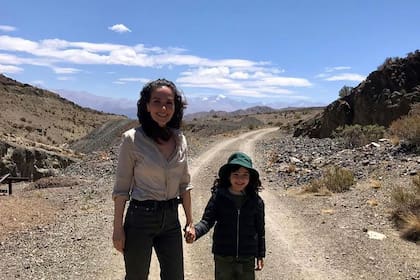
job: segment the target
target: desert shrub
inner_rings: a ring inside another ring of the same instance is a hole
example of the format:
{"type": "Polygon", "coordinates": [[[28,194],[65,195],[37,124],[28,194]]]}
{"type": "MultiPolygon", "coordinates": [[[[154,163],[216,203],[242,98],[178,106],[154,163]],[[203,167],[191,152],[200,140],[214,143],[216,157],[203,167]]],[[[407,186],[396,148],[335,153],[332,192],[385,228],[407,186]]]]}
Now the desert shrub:
{"type": "Polygon", "coordinates": [[[379,66],[378,66],[377,70],[381,71],[387,68],[387,66],[391,65],[399,60],[399,58],[397,57],[387,57],[383,63],[379,66]]]}
{"type": "Polygon", "coordinates": [[[420,240],[420,176],[418,175],[413,178],[412,183],[408,186],[398,186],[394,188],[391,194],[393,205],[394,203],[394,209],[391,216],[396,225],[401,231],[401,237],[416,242],[420,240]]]}
{"type": "Polygon", "coordinates": [[[410,114],[399,119],[395,121],[391,124],[389,129],[390,133],[400,139],[405,140],[409,144],[419,147],[420,145],[420,114],[410,114]]]}
{"type": "Polygon", "coordinates": [[[346,96],[350,95],[353,88],[354,87],[347,86],[343,86],[339,91],[339,97],[342,98],[346,96]]]}
{"type": "Polygon", "coordinates": [[[307,192],[315,193],[320,192],[320,191],[324,186],[324,185],[321,179],[315,179],[311,181],[310,184],[304,186],[304,191],[307,192]]]}
{"type": "Polygon", "coordinates": [[[385,132],[385,127],[376,125],[372,125],[362,126],[357,124],[356,125],[346,126],[342,127],[342,126],[338,127],[334,133],[333,132],[333,137],[342,138],[345,144],[350,147],[357,147],[365,145],[373,141],[376,141],[384,136],[385,132]]]}
{"type": "Polygon", "coordinates": [[[320,190],[324,187],[330,191],[335,193],[340,192],[344,192],[350,189],[350,188],[354,183],[354,175],[350,170],[336,166],[334,166],[327,169],[323,177],[319,179],[312,180],[308,188],[315,190],[320,190]]]}
{"type": "Polygon", "coordinates": [[[420,216],[409,213],[403,217],[404,224],[401,230],[401,235],[404,239],[411,240],[416,242],[420,240],[420,216]]]}
{"type": "Polygon", "coordinates": [[[322,179],[314,179],[308,184],[303,187],[302,192],[303,193],[314,193],[317,195],[327,196],[331,195],[331,191],[326,188],[324,184],[322,179]]]}

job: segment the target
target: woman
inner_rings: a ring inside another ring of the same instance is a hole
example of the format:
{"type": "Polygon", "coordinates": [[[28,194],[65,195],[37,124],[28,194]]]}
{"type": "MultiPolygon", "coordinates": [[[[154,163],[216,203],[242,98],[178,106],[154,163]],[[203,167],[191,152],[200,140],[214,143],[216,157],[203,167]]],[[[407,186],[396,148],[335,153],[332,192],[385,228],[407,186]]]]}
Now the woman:
{"type": "Polygon", "coordinates": [[[114,220],[113,241],[114,247],[124,255],[126,274],[125,279],[147,279],[149,271],[152,249],[154,248],[160,264],[161,272],[161,279],[173,280],[184,279],[183,265],[182,238],[180,223],[178,217],[178,204],[181,200],[186,217],[187,233],[192,225],[191,197],[190,190],[192,189],[187,161],[187,144],[184,136],[179,130],[183,116],[183,111],[185,107],[181,93],[172,82],[164,79],[158,79],[145,85],[141,92],[140,99],[137,104],[138,110],[137,115],[141,125],[124,133],[122,138],[116,174],[116,180],[113,191],[114,209],[114,220]],[[130,201],[123,224],[123,215],[127,199],[130,201]]]}

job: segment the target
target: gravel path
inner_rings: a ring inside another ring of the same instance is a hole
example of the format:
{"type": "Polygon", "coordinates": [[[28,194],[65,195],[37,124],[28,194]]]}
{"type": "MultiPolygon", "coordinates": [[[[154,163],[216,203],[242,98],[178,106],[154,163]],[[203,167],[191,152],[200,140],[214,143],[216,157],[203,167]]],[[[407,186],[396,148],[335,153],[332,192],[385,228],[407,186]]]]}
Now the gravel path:
{"type": "MultiPolygon", "coordinates": [[[[384,143],[380,148],[367,147],[355,150],[347,150],[330,140],[315,140],[286,136],[276,129],[252,131],[197,150],[197,154],[191,155],[191,171],[195,188],[193,192],[194,219],[199,219],[210,195],[210,189],[218,169],[224,163],[231,152],[241,150],[253,155],[256,166],[261,172],[265,189],[262,194],[266,204],[266,224],[267,252],[266,265],[263,271],[256,273],[258,279],[420,279],[420,251],[418,245],[401,239],[389,220],[389,180],[397,178],[402,182],[409,182],[410,176],[418,167],[419,157],[399,155],[384,143]],[[334,163],[354,169],[358,179],[357,185],[349,192],[327,196],[299,195],[297,189],[312,178],[320,175],[319,170],[328,163],[334,163]],[[370,239],[366,233],[371,230],[385,234],[385,240],[370,239]],[[368,182],[372,177],[381,181],[382,186],[379,190],[369,187],[368,182]],[[293,160],[297,169],[288,173],[285,168],[293,160]],[[378,203],[374,208],[365,203],[370,199],[376,199],[378,203]]],[[[124,279],[122,256],[112,248],[111,240],[113,207],[110,195],[114,178],[117,150],[115,146],[110,152],[90,154],[85,162],[72,165],[64,172],[62,177],[45,179],[36,186],[42,189],[34,189],[34,185],[22,184],[12,197],[0,197],[0,263],[1,279],[124,279]]],[[[192,244],[184,244],[186,279],[213,279],[213,261],[211,253],[211,233],[192,244]]],[[[158,279],[158,269],[155,262],[151,269],[151,279],[158,279]]]]}

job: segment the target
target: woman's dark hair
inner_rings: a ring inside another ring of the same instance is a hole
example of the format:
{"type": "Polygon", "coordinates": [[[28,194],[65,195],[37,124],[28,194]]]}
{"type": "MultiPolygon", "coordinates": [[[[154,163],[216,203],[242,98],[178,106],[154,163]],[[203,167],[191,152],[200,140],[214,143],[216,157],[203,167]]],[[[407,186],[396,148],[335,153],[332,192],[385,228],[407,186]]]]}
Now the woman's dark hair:
{"type": "Polygon", "coordinates": [[[157,79],[146,84],[143,88],[140,93],[140,98],[137,103],[137,115],[139,123],[142,125],[143,130],[147,136],[151,138],[156,142],[160,142],[160,140],[166,141],[172,136],[171,128],[175,129],[179,129],[181,125],[183,114],[186,104],[183,100],[181,91],[177,89],[176,85],[172,82],[168,80],[164,79],[157,79]],[[170,121],[167,123],[166,127],[160,127],[152,118],[150,114],[147,109],[147,104],[150,100],[152,92],[157,89],[165,86],[170,88],[174,94],[174,99],[175,105],[174,114],[170,121]]]}
{"type": "MultiPolygon", "coordinates": [[[[225,175],[215,180],[212,188],[212,192],[216,191],[216,189],[224,188],[226,189],[230,187],[231,185],[229,178],[232,172],[234,172],[241,168],[242,166],[234,164],[230,164],[228,168],[229,168],[228,172],[223,173],[225,174],[225,175]]],[[[259,178],[255,176],[253,172],[249,172],[250,176],[249,182],[247,186],[245,187],[245,191],[247,195],[255,195],[262,190],[262,186],[261,182],[259,178]]]]}

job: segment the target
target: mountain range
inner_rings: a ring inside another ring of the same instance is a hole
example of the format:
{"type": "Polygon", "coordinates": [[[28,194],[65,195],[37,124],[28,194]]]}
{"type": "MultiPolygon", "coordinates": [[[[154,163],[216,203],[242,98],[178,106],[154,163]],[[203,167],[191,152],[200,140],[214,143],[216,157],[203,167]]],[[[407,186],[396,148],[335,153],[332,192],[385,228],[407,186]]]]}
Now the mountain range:
{"type": "MultiPolygon", "coordinates": [[[[213,95],[211,96],[199,97],[189,96],[186,98],[187,104],[187,108],[185,112],[186,116],[204,112],[219,111],[231,112],[259,106],[268,107],[275,109],[280,109],[292,107],[317,107],[327,105],[308,101],[286,102],[273,102],[269,104],[261,102],[250,102],[242,100],[238,100],[221,95],[213,95]]],[[[100,96],[88,92],[80,91],[74,91],[63,89],[52,90],[57,93],[62,97],[71,101],[72,101],[81,106],[90,108],[104,112],[122,115],[125,115],[130,118],[136,119],[137,109],[136,104],[138,100],[134,100],[123,98],[116,98],[100,96]]]]}

